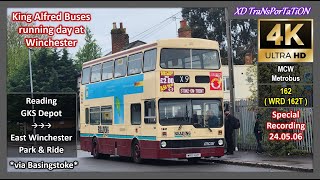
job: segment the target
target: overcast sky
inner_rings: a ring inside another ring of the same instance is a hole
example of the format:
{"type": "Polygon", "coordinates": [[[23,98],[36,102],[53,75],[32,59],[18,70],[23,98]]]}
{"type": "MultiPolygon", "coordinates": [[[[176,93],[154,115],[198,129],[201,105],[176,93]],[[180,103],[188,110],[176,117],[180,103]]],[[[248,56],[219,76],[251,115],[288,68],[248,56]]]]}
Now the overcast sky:
{"type": "MultiPolygon", "coordinates": [[[[118,28],[121,21],[126,29],[129,36],[130,42],[137,40],[141,40],[148,43],[160,39],[177,37],[177,28],[179,28],[179,22],[181,19],[181,8],[76,8],[25,8],[9,8],[7,12],[8,15],[16,11],[32,13],[43,11],[47,11],[50,13],[56,13],[60,11],[75,13],[90,13],[92,18],[91,22],[36,22],[36,26],[41,24],[46,25],[57,26],[61,24],[65,26],[74,26],[85,25],[89,26],[95,38],[102,49],[103,55],[111,51],[111,37],[110,32],[112,28],[112,23],[116,22],[118,28]],[[170,18],[167,21],[163,21],[173,15],[179,19],[170,18]],[[135,38],[132,38],[137,35],[140,35],[135,38]]],[[[73,57],[80,47],[84,45],[84,35],[73,35],[67,38],[78,39],[78,45],[74,48],[67,48],[73,57]]],[[[55,35],[55,39],[64,38],[68,36],[55,35]]]]}

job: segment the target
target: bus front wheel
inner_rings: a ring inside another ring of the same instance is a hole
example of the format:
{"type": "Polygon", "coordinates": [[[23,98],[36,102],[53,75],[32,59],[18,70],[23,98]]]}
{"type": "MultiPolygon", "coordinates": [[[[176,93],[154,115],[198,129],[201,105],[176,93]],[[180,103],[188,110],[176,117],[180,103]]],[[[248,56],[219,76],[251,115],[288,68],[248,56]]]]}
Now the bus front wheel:
{"type": "Polygon", "coordinates": [[[138,163],[142,163],[143,159],[141,157],[141,149],[138,141],[136,140],[135,140],[132,146],[132,158],[134,162],[140,164],[138,163]]]}

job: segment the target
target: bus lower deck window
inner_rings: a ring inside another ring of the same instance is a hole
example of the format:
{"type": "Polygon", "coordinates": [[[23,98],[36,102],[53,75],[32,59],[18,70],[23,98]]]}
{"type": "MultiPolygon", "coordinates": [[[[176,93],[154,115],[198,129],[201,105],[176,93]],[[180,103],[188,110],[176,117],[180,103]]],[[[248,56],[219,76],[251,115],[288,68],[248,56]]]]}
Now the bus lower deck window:
{"type": "Polygon", "coordinates": [[[104,125],[112,125],[113,118],[112,107],[113,106],[102,106],[101,109],[101,124],[104,125]]]}
{"type": "Polygon", "coordinates": [[[141,104],[131,104],[131,124],[134,125],[140,125],[141,123],[141,104]]]}
{"type": "Polygon", "coordinates": [[[145,101],[144,106],[145,104],[145,115],[144,122],[147,124],[154,124],[156,123],[155,112],[155,100],[151,100],[149,101],[145,101]]]}

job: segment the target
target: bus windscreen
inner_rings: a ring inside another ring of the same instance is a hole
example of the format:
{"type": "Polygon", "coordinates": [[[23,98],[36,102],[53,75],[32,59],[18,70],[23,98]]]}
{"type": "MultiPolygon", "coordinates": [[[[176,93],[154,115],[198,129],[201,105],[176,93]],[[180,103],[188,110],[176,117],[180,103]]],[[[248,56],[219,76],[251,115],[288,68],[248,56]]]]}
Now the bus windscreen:
{"type": "Polygon", "coordinates": [[[222,127],[223,123],[223,117],[221,108],[221,101],[212,99],[208,100],[200,99],[161,99],[159,102],[159,111],[160,123],[162,126],[179,125],[193,125],[197,128],[207,128],[205,127],[214,128],[218,128],[222,127]]]}
{"type": "Polygon", "coordinates": [[[203,69],[216,70],[220,68],[220,63],[219,54],[217,50],[205,49],[162,49],[161,51],[160,60],[160,64],[161,68],[168,69],[203,69]]]}

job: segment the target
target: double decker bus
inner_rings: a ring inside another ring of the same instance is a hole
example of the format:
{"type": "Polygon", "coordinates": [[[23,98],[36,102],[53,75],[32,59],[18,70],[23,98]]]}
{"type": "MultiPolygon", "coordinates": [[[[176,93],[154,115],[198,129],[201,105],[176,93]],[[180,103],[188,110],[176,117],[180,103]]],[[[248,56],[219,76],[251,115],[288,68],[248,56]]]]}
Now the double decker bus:
{"type": "Polygon", "coordinates": [[[131,157],[135,163],[140,163],[145,159],[155,159],[172,158],[187,159],[191,162],[195,162],[202,158],[211,157],[220,157],[224,155],[224,131],[222,74],[218,43],[215,41],[193,38],[160,39],[154,43],[142,45],[97,59],[89,61],[83,64],[80,89],[80,140],[81,150],[90,152],[95,158],[106,157],[113,155],[131,157]]]}

